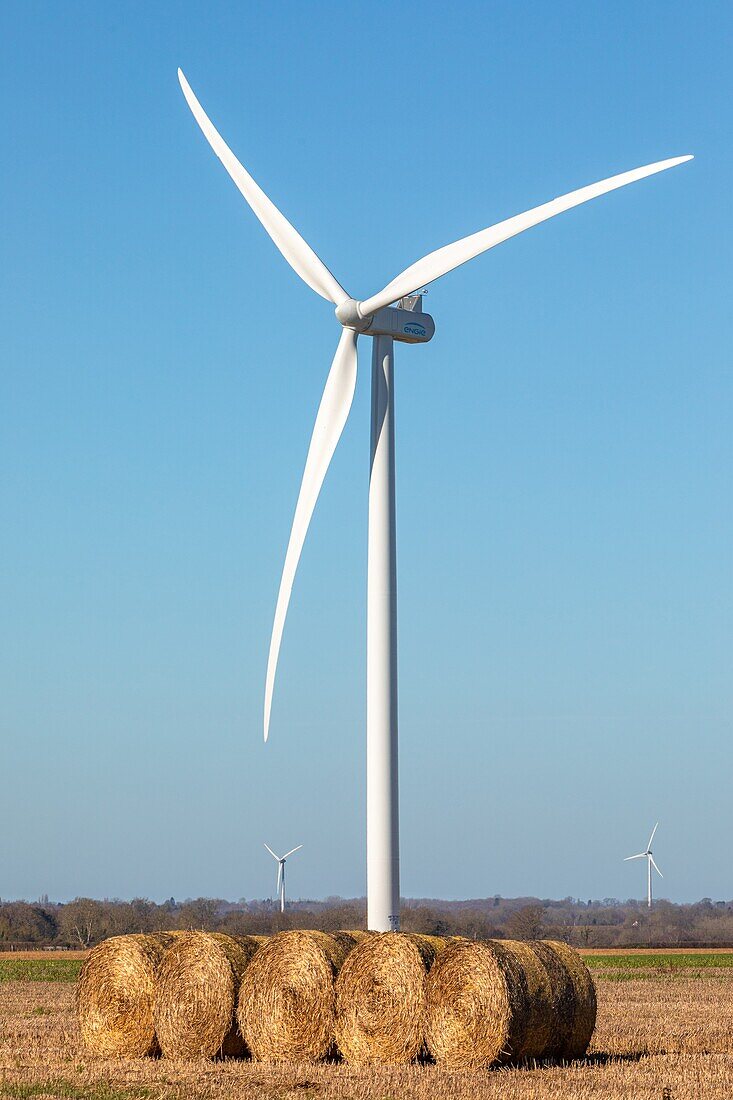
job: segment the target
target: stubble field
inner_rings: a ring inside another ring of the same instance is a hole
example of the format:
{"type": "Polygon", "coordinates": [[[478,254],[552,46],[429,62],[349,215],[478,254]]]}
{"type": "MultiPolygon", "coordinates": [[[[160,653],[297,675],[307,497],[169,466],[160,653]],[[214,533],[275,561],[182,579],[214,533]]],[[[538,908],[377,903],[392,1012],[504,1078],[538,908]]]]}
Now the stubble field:
{"type": "Polygon", "coordinates": [[[160,1059],[101,1061],[90,1058],[80,1046],[73,1010],[73,979],[80,963],[74,960],[0,960],[0,1097],[52,1100],[310,1100],[520,1100],[590,1100],[627,1097],[637,1100],[716,1100],[733,1096],[733,953],[630,953],[585,956],[596,977],[599,997],[598,1025],[588,1059],[572,1065],[506,1069],[481,1073],[448,1073],[433,1065],[363,1071],[339,1064],[271,1066],[248,1062],[178,1063],[160,1059]],[[53,971],[59,962],[66,968],[61,981],[53,971]],[[21,975],[24,962],[32,981],[21,975]]]}

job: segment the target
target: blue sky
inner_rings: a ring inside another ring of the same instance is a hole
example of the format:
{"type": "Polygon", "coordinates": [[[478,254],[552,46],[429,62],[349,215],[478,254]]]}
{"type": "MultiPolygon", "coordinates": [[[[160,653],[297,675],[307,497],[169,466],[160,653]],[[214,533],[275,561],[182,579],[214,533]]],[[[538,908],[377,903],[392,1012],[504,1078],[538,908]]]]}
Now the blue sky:
{"type": "Polygon", "coordinates": [[[438,328],[430,346],[398,349],[397,379],[402,885],[407,896],[641,896],[644,868],[623,863],[661,819],[655,850],[665,878],[660,892],[676,900],[733,897],[728,863],[717,857],[731,830],[732,465],[730,135],[732,11],[727,3],[371,3],[5,3],[0,14],[0,89],[4,106],[0,291],[0,673],[2,760],[0,896],[268,896],[275,879],[264,847],[305,846],[289,867],[290,891],[303,896],[363,894],[366,499],[368,460],[368,341],[350,421],[324,487],[301,563],[282,651],[270,743],[262,745],[261,708],[271,616],[308,439],[339,331],[328,306],[299,281],[272,246],[197,130],[175,79],[180,64],[208,113],[253,175],[355,296],[366,297],[427,251],[576,187],[653,160],[693,152],[697,160],[577,209],[527,233],[434,284],[426,301],[438,328]]]}

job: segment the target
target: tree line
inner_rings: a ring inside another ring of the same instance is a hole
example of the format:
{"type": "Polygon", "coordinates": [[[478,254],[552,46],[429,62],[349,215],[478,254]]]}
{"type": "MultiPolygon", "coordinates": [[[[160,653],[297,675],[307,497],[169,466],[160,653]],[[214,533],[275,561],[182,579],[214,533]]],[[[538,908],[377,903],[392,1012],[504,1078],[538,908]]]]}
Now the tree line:
{"type": "MultiPolygon", "coordinates": [[[[559,900],[524,898],[508,899],[496,896],[490,898],[453,902],[430,899],[405,899],[402,906],[402,930],[437,935],[460,935],[475,939],[506,938],[528,940],[553,937],[581,947],[681,946],[733,946],[733,903],[706,898],[694,904],[677,905],[660,899],[650,912],[643,902],[608,899],[586,902],[570,898],[559,900]]],[[[298,901],[289,902],[283,914],[273,901],[229,901],[208,898],[169,900],[161,904],[140,897],[131,901],[82,898],[57,904],[44,899],[38,902],[0,901],[0,950],[19,948],[89,948],[109,936],[173,929],[195,929],[224,932],[231,935],[270,934],[292,928],[313,928],[328,931],[366,927],[366,899],[329,898],[324,901],[298,901]]]]}

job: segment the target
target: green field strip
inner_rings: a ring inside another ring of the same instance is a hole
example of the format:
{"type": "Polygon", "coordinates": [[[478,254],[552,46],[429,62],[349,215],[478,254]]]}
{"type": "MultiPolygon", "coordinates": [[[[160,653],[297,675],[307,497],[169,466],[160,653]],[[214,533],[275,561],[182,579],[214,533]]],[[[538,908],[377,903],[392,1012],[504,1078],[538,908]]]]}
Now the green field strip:
{"type": "Polygon", "coordinates": [[[667,954],[657,953],[653,954],[613,955],[604,954],[584,955],[584,961],[591,970],[613,970],[618,971],[641,970],[688,970],[733,968],[733,952],[712,952],[710,953],[671,953],[667,954]]]}
{"type": "Polygon", "coordinates": [[[76,980],[83,964],[83,959],[0,959],[0,982],[13,981],[72,982],[76,980]]]}

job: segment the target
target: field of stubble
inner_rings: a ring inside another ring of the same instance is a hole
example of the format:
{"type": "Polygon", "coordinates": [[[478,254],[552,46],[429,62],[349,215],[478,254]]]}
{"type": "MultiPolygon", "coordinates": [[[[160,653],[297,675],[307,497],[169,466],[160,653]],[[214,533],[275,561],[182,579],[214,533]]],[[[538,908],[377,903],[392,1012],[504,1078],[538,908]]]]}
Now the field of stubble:
{"type": "Polygon", "coordinates": [[[733,1097],[733,967],[697,969],[652,967],[613,969],[605,961],[595,968],[599,997],[598,1027],[588,1059],[570,1066],[505,1069],[483,1073],[448,1073],[434,1066],[362,1071],[343,1065],[294,1065],[275,1067],[236,1061],[194,1064],[157,1060],[97,1061],[80,1048],[73,1011],[73,982],[0,980],[0,1097],[58,1100],[333,1100],[549,1100],[589,1100],[628,1097],[637,1100],[714,1100],[733,1097]]]}

